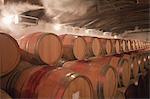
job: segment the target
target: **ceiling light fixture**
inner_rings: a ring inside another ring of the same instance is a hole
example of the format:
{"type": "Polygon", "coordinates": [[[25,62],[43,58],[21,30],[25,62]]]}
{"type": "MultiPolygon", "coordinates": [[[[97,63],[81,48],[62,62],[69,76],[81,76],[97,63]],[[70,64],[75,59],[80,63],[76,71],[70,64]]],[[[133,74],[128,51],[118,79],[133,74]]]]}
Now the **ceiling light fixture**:
{"type": "Polygon", "coordinates": [[[118,36],[116,35],[114,35],[114,38],[118,38],[118,36]]]}
{"type": "Polygon", "coordinates": [[[13,21],[14,16],[12,15],[6,15],[8,16],[4,16],[1,20],[5,25],[10,25],[13,21]]]}

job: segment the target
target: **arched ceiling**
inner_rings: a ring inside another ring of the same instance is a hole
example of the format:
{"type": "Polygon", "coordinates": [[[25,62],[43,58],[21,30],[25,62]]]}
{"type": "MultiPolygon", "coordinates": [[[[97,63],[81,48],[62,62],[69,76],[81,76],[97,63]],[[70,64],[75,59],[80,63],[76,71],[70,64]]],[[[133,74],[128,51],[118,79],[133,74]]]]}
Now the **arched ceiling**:
{"type": "MultiPolygon", "coordinates": [[[[57,17],[58,20],[59,18],[59,22],[65,24],[75,26],[90,28],[95,28],[100,30],[109,31],[117,33],[122,33],[126,30],[134,30],[136,26],[137,27],[142,29],[149,28],[149,18],[150,14],[149,12],[150,8],[150,4],[149,0],[78,0],[78,2],[87,4],[87,5],[89,4],[85,2],[88,2],[93,3],[89,6],[85,6],[86,7],[86,13],[85,13],[81,15],[76,15],[72,13],[68,12],[64,12],[60,10],[56,10],[55,7],[54,6],[55,14],[53,15],[47,15],[46,12],[47,9],[41,9],[28,11],[23,13],[23,14],[37,17],[48,22],[54,22],[54,20],[53,19],[57,17]]],[[[42,1],[38,0],[4,0],[5,2],[4,1],[5,4],[15,2],[15,3],[22,2],[27,2],[31,4],[42,6],[44,6],[43,5],[42,1]]],[[[81,8],[77,6],[76,8],[76,12],[82,12],[82,7],[81,8]]],[[[77,5],[75,0],[72,0],[72,2],[68,2],[72,4],[77,5]]],[[[48,0],[51,1],[60,1],[58,0],[48,0]]],[[[85,5],[80,4],[83,6],[85,5]]],[[[61,0],[64,1],[66,0],[61,0]]]]}

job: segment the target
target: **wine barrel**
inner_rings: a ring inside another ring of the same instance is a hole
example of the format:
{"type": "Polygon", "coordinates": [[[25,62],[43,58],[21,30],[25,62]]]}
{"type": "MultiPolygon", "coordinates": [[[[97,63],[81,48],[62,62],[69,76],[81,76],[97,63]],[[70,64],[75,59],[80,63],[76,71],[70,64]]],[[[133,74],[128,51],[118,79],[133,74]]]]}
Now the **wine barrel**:
{"type": "Polygon", "coordinates": [[[130,40],[127,40],[128,51],[132,51],[132,45],[130,40]]]}
{"type": "Polygon", "coordinates": [[[58,62],[62,56],[62,44],[59,38],[59,37],[54,34],[50,33],[46,33],[36,32],[38,33],[33,33],[23,37],[19,40],[18,41],[19,44],[21,49],[23,50],[22,53],[23,51],[22,55],[23,59],[24,59],[34,64],[54,64],[58,62]]]}
{"type": "Polygon", "coordinates": [[[149,42],[146,42],[146,47],[147,49],[150,48],[149,42]]]}
{"type": "Polygon", "coordinates": [[[139,40],[138,44],[139,42],[139,47],[141,50],[142,45],[141,47],[141,41],[139,40]]]}
{"type": "Polygon", "coordinates": [[[19,47],[15,39],[14,39],[9,35],[4,33],[0,33],[0,69],[1,67],[0,72],[0,77],[5,75],[9,73],[16,67],[20,60],[20,54],[19,47]]]}
{"type": "Polygon", "coordinates": [[[136,48],[136,44],[135,40],[133,40],[131,41],[133,50],[134,50],[138,49],[136,48]]]}
{"type": "Polygon", "coordinates": [[[75,58],[73,51],[74,41],[77,37],[78,36],[68,35],[61,35],[59,36],[62,42],[63,46],[63,58],[67,60],[74,60],[75,58]]]}
{"type": "Polygon", "coordinates": [[[146,48],[146,41],[144,41],[144,48],[146,48]]]}
{"type": "Polygon", "coordinates": [[[118,74],[118,80],[119,78],[118,83],[119,87],[128,86],[130,79],[131,72],[131,68],[128,60],[124,58],[116,56],[112,57],[112,58],[109,64],[113,66],[116,70],[118,74]]]}
{"type": "MultiPolygon", "coordinates": [[[[30,75],[32,75],[39,70],[43,68],[45,68],[45,65],[44,67],[38,66],[34,67],[33,67],[26,69],[23,71],[22,72],[18,78],[15,85],[14,86],[15,93],[14,96],[16,98],[25,98],[23,97],[22,97],[22,93],[24,89],[24,87],[26,84],[26,82],[30,79],[28,78],[32,76],[30,75]]],[[[49,67],[50,69],[50,66],[46,66],[49,67]]],[[[31,85],[33,83],[32,81],[31,85]]]]}
{"type": "Polygon", "coordinates": [[[144,45],[144,41],[142,41],[142,48],[144,49],[145,48],[144,45]]]}
{"type": "Polygon", "coordinates": [[[112,53],[115,54],[115,53],[120,54],[122,51],[122,40],[120,39],[111,39],[112,45],[112,53]]]}
{"type": "Polygon", "coordinates": [[[135,44],[138,51],[139,49],[139,44],[138,40],[135,40],[135,44]]]}
{"type": "Polygon", "coordinates": [[[117,76],[115,71],[114,68],[109,65],[106,64],[108,63],[110,59],[108,58],[102,58],[98,59],[89,61],[78,61],[66,62],[63,66],[63,67],[68,68],[74,71],[78,72],[83,75],[89,78],[92,83],[92,84],[94,88],[94,93],[95,99],[99,99],[104,98],[106,99],[114,96],[116,92],[117,86],[117,76]]]}
{"type": "Polygon", "coordinates": [[[145,42],[141,41],[141,49],[144,49],[144,43],[145,42]]]}
{"type": "Polygon", "coordinates": [[[142,41],[142,47],[144,50],[145,46],[144,48],[145,44],[144,46],[144,41],[142,41]]]}
{"type": "Polygon", "coordinates": [[[142,42],[140,40],[139,43],[140,49],[142,49],[142,42]]]}
{"type": "Polygon", "coordinates": [[[137,55],[133,57],[132,62],[132,67],[130,67],[134,69],[132,70],[133,72],[132,71],[134,78],[135,79],[137,80],[138,78],[139,68],[138,64],[138,60],[137,55]]]}
{"type": "Polygon", "coordinates": [[[76,59],[81,60],[88,58],[89,58],[88,53],[86,41],[80,36],[81,37],[79,37],[75,40],[74,45],[73,51],[76,58],[76,59]]]}
{"type": "Polygon", "coordinates": [[[137,51],[139,49],[138,40],[134,40],[136,49],[137,51]]]}
{"type": "Polygon", "coordinates": [[[145,68],[149,69],[149,65],[150,63],[148,57],[148,53],[143,53],[143,57],[144,65],[145,68]]]}
{"type": "Polygon", "coordinates": [[[146,41],[144,41],[144,49],[146,49],[146,41]]]}
{"type": "Polygon", "coordinates": [[[4,90],[0,89],[0,98],[3,99],[12,99],[4,90]]]}
{"type": "Polygon", "coordinates": [[[87,57],[90,58],[88,57],[93,57],[94,55],[92,49],[92,43],[94,38],[89,36],[83,36],[83,37],[86,42],[87,46],[86,50],[87,48],[86,53],[87,51],[87,57]]]}
{"type": "Polygon", "coordinates": [[[129,55],[125,54],[123,57],[127,59],[129,62],[131,69],[131,79],[134,79],[134,81],[137,81],[138,79],[139,67],[138,62],[138,58],[137,54],[133,54],[129,55]]]}
{"type": "Polygon", "coordinates": [[[143,49],[143,42],[141,40],[140,44],[141,42],[141,49],[143,49]]]}
{"type": "Polygon", "coordinates": [[[117,39],[109,39],[111,40],[112,48],[111,47],[112,51],[112,55],[113,54],[117,53],[116,49],[116,47],[118,51],[119,49],[119,42],[116,43],[117,39]]]}
{"type": "Polygon", "coordinates": [[[121,53],[123,52],[123,40],[121,39],[117,39],[116,42],[115,47],[116,45],[116,53],[120,54],[121,53]]]}
{"type": "Polygon", "coordinates": [[[139,42],[138,40],[135,40],[135,42],[137,50],[140,49],[139,42]]]}
{"type": "Polygon", "coordinates": [[[14,98],[15,95],[14,86],[15,85],[18,78],[22,72],[23,71],[28,68],[32,67],[33,65],[27,62],[23,61],[21,61],[13,71],[7,75],[6,75],[1,78],[1,83],[0,81],[1,88],[5,90],[14,98]]]}
{"type": "Polygon", "coordinates": [[[141,41],[139,39],[138,43],[139,45],[139,49],[141,49],[141,41]]]}
{"type": "Polygon", "coordinates": [[[145,42],[143,40],[143,49],[145,49],[145,42]]]}
{"type": "Polygon", "coordinates": [[[138,63],[140,70],[141,74],[142,73],[145,71],[144,62],[143,56],[144,55],[140,54],[138,56],[138,63]]]}
{"type": "Polygon", "coordinates": [[[111,39],[106,39],[106,48],[105,46],[106,50],[107,55],[111,55],[113,52],[111,39]]]}
{"type": "Polygon", "coordinates": [[[106,54],[106,44],[105,46],[106,42],[106,39],[100,38],[94,38],[93,42],[92,43],[92,47],[93,53],[96,57],[101,56],[106,54]]]}
{"type": "Polygon", "coordinates": [[[50,71],[54,69],[56,67],[50,66],[38,66],[36,67],[27,69],[29,70],[23,71],[23,72],[19,78],[19,79],[16,84],[16,89],[19,91],[16,91],[18,96],[16,97],[21,98],[35,98],[35,94],[33,93],[37,90],[35,90],[40,82],[40,81],[45,74],[50,71]]]}
{"type": "Polygon", "coordinates": [[[86,54],[87,56],[86,50],[87,46],[85,40],[81,37],[73,35],[68,34],[66,35],[61,35],[60,37],[62,41],[63,45],[63,58],[66,60],[73,60],[77,59],[81,60],[87,58],[86,54]]]}
{"type": "MultiPolygon", "coordinates": [[[[68,69],[63,68],[51,69],[50,66],[46,66],[48,67],[38,68],[37,67],[35,68],[29,69],[23,72],[19,79],[20,83],[25,76],[26,80],[24,80],[24,84],[18,83],[17,84],[23,85],[22,86],[21,90],[19,90],[20,94],[20,97],[18,98],[36,98],[40,99],[44,98],[63,99],[75,99],[84,98],[93,99],[93,89],[91,84],[89,80],[85,77],[68,69]],[[28,76],[26,75],[24,74],[28,74],[28,76]]],[[[17,88],[19,89],[21,88],[17,88]]]]}
{"type": "Polygon", "coordinates": [[[129,51],[128,48],[128,44],[127,40],[122,40],[122,46],[123,52],[125,52],[129,51]]]}
{"type": "Polygon", "coordinates": [[[150,47],[150,42],[147,42],[148,50],[150,47]]]}

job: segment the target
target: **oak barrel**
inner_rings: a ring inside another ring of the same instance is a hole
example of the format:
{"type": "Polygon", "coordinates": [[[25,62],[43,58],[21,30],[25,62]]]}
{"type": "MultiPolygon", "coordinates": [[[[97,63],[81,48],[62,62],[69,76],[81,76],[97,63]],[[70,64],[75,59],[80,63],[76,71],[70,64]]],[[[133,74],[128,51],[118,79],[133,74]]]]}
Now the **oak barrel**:
{"type": "Polygon", "coordinates": [[[139,54],[138,57],[138,63],[140,70],[140,71],[142,74],[145,70],[144,62],[144,58],[142,54],[139,54]]]}
{"type": "Polygon", "coordinates": [[[0,33],[0,77],[5,75],[9,73],[15,68],[16,68],[16,67],[20,60],[20,54],[19,47],[15,39],[13,38],[9,35],[4,33],[0,33]]]}
{"type": "Polygon", "coordinates": [[[142,48],[141,39],[140,41],[139,39],[139,44],[141,50],[142,48]]]}
{"type": "Polygon", "coordinates": [[[138,55],[137,54],[133,54],[129,55],[125,54],[123,57],[127,59],[129,62],[131,69],[131,79],[134,79],[134,81],[137,81],[138,79],[139,68],[138,61],[138,55]]]}
{"type": "Polygon", "coordinates": [[[77,59],[81,60],[86,58],[86,53],[87,55],[86,50],[87,47],[86,42],[82,37],[74,35],[67,34],[65,35],[61,35],[60,37],[62,41],[63,45],[63,58],[66,60],[73,60],[77,59]]]}
{"type": "Polygon", "coordinates": [[[66,62],[63,66],[63,67],[68,68],[77,72],[78,72],[83,75],[89,78],[92,83],[92,84],[94,88],[94,92],[95,94],[94,93],[95,98],[99,99],[104,98],[106,99],[107,98],[113,97],[115,95],[117,86],[117,76],[115,71],[114,68],[109,65],[106,64],[108,63],[110,59],[108,58],[99,58],[99,59],[88,61],[78,61],[66,62]]]}
{"type": "Polygon", "coordinates": [[[81,60],[85,59],[89,57],[88,55],[87,44],[83,37],[80,36],[75,40],[74,45],[73,51],[76,58],[76,59],[81,60]]]}
{"type": "Polygon", "coordinates": [[[111,39],[106,39],[106,48],[105,46],[107,55],[113,54],[113,50],[112,47],[113,49],[111,39]]]}
{"type": "Polygon", "coordinates": [[[122,40],[122,46],[123,52],[125,52],[129,51],[128,46],[128,41],[126,40],[122,40]]]}
{"type": "Polygon", "coordinates": [[[145,68],[150,69],[149,66],[150,62],[148,58],[148,53],[143,53],[143,57],[144,65],[145,68]]]}
{"type": "Polygon", "coordinates": [[[132,51],[132,44],[131,40],[127,40],[128,51],[132,51]]]}
{"type": "Polygon", "coordinates": [[[136,50],[137,49],[135,40],[130,41],[132,42],[132,46],[133,50],[136,50]]]}
{"type": "Polygon", "coordinates": [[[16,89],[17,94],[17,98],[36,98],[34,92],[35,94],[36,89],[40,82],[40,81],[45,74],[46,76],[46,73],[56,68],[53,66],[36,66],[38,67],[34,67],[24,70],[26,71],[23,71],[17,82],[15,87],[16,89]]]}
{"type": "Polygon", "coordinates": [[[138,79],[139,68],[138,63],[138,59],[136,54],[134,57],[133,55],[132,63],[132,67],[130,68],[133,68],[133,73],[134,79],[138,80],[136,79],[138,79]]]}
{"type": "Polygon", "coordinates": [[[116,53],[118,53],[118,54],[123,52],[123,40],[121,39],[116,39],[115,47],[116,49],[116,53]]]}
{"type": "Polygon", "coordinates": [[[141,46],[141,50],[142,49],[144,48],[143,44],[144,46],[143,41],[140,42],[141,46]]]}
{"type": "MultiPolygon", "coordinates": [[[[25,87],[24,86],[28,83],[25,83],[29,80],[29,76],[30,78],[34,73],[43,68],[44,67],[38,66],[34,67],[33,67],[26,69],[23,71],[22,72],[18,78],[15,85],[14,86],[15,93],[14,96],[16,98],[26,98],[29,96],[23,97],[23,92],[25,89],[25,87]]],[[[32,81],[31,85],[33,83],[32,81]]],[[[50,67],[49,65],[48,67],[50,67]]],[[[35,81],[36,83],[36,80],[35,81]]]]}
{"type": "Polygon", "coordinates": [[[140,40],[139,43],[140,49],[142,49],[142,42],[140,40]]]}
{"type": "Polygon", "coordinates": [[[83,37],[86,42],[87,47],[86,50],[87,54],[87,58],[92,57],[94,56],[92,48],[92,44],[94,37],[87,36],[83,36],[83,37]]]}
{"type": "Polygon", "coordinates": [[[115,54],[115,53],[119,54],[123,51],[122,46],[122,40],[120,39],[111,39],[112,45],[112,53],[115,54]]]}
{"type": "Polygon", "coordinates": [[[44,64],[42,63],[50,64],[54,64],[58,62],[62,56],[62,44],[58,36],[54,34],[50,33],[46,33],[38,32],[37,33],[33,33],[23,37],[19,40],[18,41],[19,44],[21,49],[23,50],[23,54],[22,53],[23,59],[24,59],[34,64],[44,64]],[[25,51],[26,53],[25,55],[24,53],[25,51]]]}
{"type": "Polygon", "coordinates": [[[143,41],[144,50],[146,47],[146,43],[147,42],[143,41]]]}
{"type": "Polygon", "coordinates": [[[61,98],[67,99],[76,98],[81,99],[79,98],[83,99],[81,98],[93,99],[93,89],[91,83],[88,79],[88,78],[85,77],[79,74],[67,69],[61,68],[56,70],[55,70],[51,73],[49,73],[47,77],[44,79],[43,77],[43,83],[42,80],[38,88],[39,89],[38,92],[39,93],[38,98],[42,98],[46,96],[46,97],[49,96],[49,98],[54,97],[57,99],[63,99],[61,98]],[[45,89],[46,89],[53,90],[53,92],[49,93],[49,91],[45,92],[41,91],[45,89]],[[44,85],[46,86],[43,86],[44,85]]]}
{"type": "Polygon", "coordinates": [[[39,67],[31,68],[27,70],[24,71],[19,78],[19,79],[16,84],[16,89],[18,89],[18,91],[16,92],[20,93],[18,98],[36,98],[40,99],[47,98],[62,99],[82,98],[93,99],[93,89],[90,81],[85,77],[68,69],[60,68],[54,69],[54,67],[47,66],[45,67],[41,67],[41,66],[39,67]]]}
{"type": "Polygon", "coordinates": [[[12,99],[4,90],[0,89],[0,99],[12,99]]]}
{"type": "Polygon", "coordinates": [[[92,43],[92,47],[93,53],[96,57],[99,56],[106,55],[106,44],[105,46],[106,42],[106,39],[100,38],[94,38],[93,42],[92,43]]]}
{"type": "Polygon", "coordinates": [[[143,49],[143,44],[141,40],[140,43],[141,49],[143,49]]]}
{"type": "MultiPolygon", "coordinates": [[[[112,54],[115,54],[116,52],[116,47],[119,48],[118,44],[119,46],[119,44],[118,42],[116,46],[116,41],[118,40],[114,39],[110,39],[111,41],[112,49],[111,47],[112,51],[111,50],[112,54]]],[[[118,49],[117,48],[117,50],[118,50],[118,49]]]]}
{"type": "Polygon", "coordinates": [[[139,50],[140,46],[139,48],[139,41],[137,40],[135,40],[135,42],[137,50],[139,50]]]}
{"type": "Polygon", "coordinates": [[[128,85],[130,80],[131,70],[130,64],[128,60],[119,56],[113,56],[111,59],[109,64],[113,66],[116,70],[118,75],[118,83],[119,87],[129,86],[128,85]]]}
{"type": "Polygon", "coordinates": [[[78,36],[71,35],[65,34],[67,35],[61,35],[59,36],[62,42],[63,48],[63,58],[66,60],[74,60],[75,58],[73,51],[74,41],[77,37],[78,36]]]}

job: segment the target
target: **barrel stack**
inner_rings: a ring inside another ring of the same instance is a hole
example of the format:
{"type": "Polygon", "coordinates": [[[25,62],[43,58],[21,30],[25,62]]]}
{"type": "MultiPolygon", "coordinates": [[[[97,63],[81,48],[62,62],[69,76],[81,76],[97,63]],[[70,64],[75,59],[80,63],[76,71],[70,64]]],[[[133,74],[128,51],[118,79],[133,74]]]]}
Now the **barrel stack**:
{"type": "Polygon", "coordinates": [[[130,39],[116,38],[107,38],[99,37],[72,35],[74,34],[57,35],[53,33],[36,32],[24,36],[16,40],[8,34],[4,33],[0,33],[0,68],[1,68],[0,72],[1,82],[0,80],[1,89],[5,91],[0,91],[0,96],[6,98],[31,98],[40,99],[45,98],[62,99],[60,98],[69,99],[106,99],[110,98],[115,99],[124,99],[127,92],[130,86],[138,86],[139,77],[140,75],[144,76],[147,72],[150,62],[150,43],[143,41],[130,39]]]}

